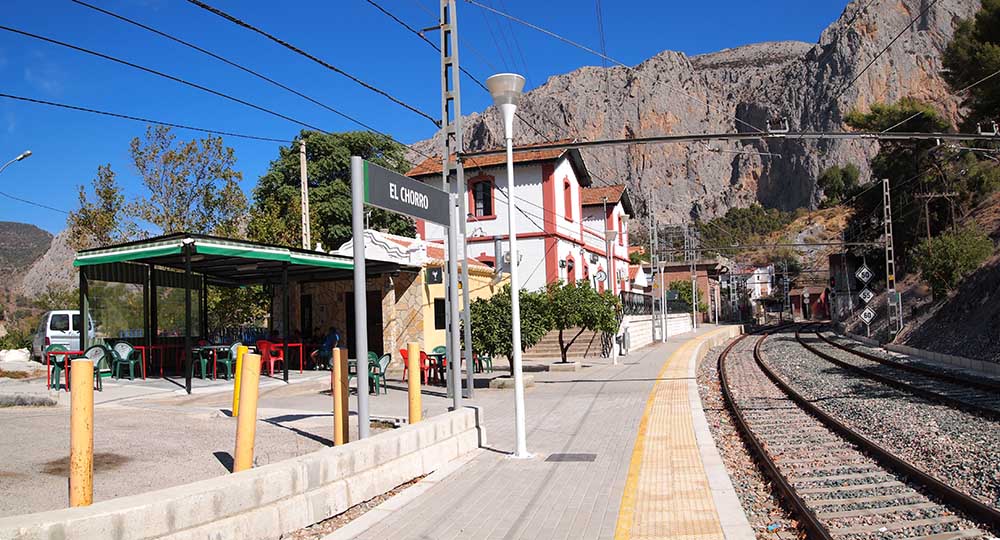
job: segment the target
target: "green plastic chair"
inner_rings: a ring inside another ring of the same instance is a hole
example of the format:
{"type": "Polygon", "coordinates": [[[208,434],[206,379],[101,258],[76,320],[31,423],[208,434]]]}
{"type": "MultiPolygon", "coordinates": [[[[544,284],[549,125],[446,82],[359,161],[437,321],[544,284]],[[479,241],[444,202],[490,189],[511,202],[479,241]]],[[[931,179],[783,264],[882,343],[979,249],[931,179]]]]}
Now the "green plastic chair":
{"type": "MultiPolygon", "coordinates": [[[[447,372],[447,357],[441,357],[441,359],[436,366],[435,380],[445,381],[447,372]]],[[[445,355],[447,352],[447,346],[437,346],[432,349],[432,354],[439,355],[445,355]]]]}
{"type": "Polygon", "coordinates": [[[476,354],[476,366],[480,373],[485,372],[493,373],[492,356],[487,355],[476,354]]]}
{"type": "Polygon", "coordinates": [[[243,344],[236,342],[229,347],[229,349],[223,350],[217,350],[217,363],[225,367],[225,379],[228,380],[232,378],[235,367],[238,354],[237,348],[243,344]]]}
{"type": "MultiPolygon", "coordinates": [[[[65,368],[66,355],[53,355],[49,357],[49,361],[53,368],[50,387],[51,388],[59,389],[61,385],[61,375],[65,368]]],[[[70,350],[66,346],[59,344],[53,344],[45,347],[45,353],[56,351],[66,351],[70,350]]]]}
{"type": "Polygon", "coordinates": [[[114,350],[104,345],[93,345],[86,350],[83,356],[93,360],[95,382],[98,391],[103,391],[101,372],[104,369],[109,369],[115,362],[118,356],[114,350]]]}
{"type": "Polygon", "coordinates": [[[375,363],[369,363],[369,377],[376,394],[380,393],[379,391],[380,387],[386,395],[388,392],[386,374],[388,366],[391,361],[391,355],[387,353],[377,359],[375,363]]]}
{"type": "Polygon", "coordinates": [[[140,352],[127,342],[119,341],[113,345],[112,349],[116,354],[113,360],[111,368],[113,377],[120,378],[121,368],[127,365],[129,370],[129,379],[134,381],[134,367],[142,361],[140,352]]]}

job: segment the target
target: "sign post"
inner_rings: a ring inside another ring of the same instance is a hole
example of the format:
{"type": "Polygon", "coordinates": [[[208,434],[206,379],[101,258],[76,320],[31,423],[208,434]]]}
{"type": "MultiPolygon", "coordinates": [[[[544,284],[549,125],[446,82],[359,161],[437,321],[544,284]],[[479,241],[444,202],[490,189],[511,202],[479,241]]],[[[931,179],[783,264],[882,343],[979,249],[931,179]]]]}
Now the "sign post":
{"type": "MultiPolygon", "coordinates": [[[[364,240],[364,220],[363,205],[367,204],[427,221],[433,222],[449,228],[449,284],[447,294],[451,313],[457,314],[457,246],[449,224],[456,210],[455,199],[446,192],[371,163],[357,156],[351,156],[352,199],[352,235],[354,258],[355,339],[358,370],[358,409],[360,438],[366,438],[369,432],[368,381],[361,371],[367,364],[367,318],[364,240]]],[[[450,355],[448,360],[452,368],[452,373],[453,397],[455,409],[460,407],[461,393],[460,345],[459,326],[452,321],[450,332],[450,355]]]]}

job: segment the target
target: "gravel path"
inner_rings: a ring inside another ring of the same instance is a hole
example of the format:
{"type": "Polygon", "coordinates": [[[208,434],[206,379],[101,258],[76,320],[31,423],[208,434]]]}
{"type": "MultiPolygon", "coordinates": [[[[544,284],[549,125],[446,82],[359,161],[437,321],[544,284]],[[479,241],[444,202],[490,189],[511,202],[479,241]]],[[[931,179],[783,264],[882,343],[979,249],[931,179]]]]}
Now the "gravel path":
{"type": "Polygon", "coordinates": [[[964,538],[987,538],[976,525],[941,505],[905,479],[884,468],[853,445],[830,430],[795,404],[766,376],[753,359],[752,350],[757,337],[749,337],[735,347],[727,360],[726,369],[733,396],[750,428],[761,442],[781,473],[833,537],[854,540],[891,540],[960,532],[964,538]]]}
{"type": "Polygon", "coordinates": [[[721,455],[746,515],[758,539],[790,539],[798,537],[797,525],[787,510],[783,508],[768,480],[760,471],[743,442],[723,401],[717,369],[718,358],[724,347],[712,348],[699,364],[697,374],[699,393],[715,444],[721,455]]]}
{"type": "Polygon", "coordinates": [[[924,399],[909,393],[891,388],[836,366],[812,354],[797,343],[792,330],[785,330],[769,337],[764,343],[763,350],[767,363],[808,399],[902,458],[988,504],[1000,509],[1000,461],[996,457],[1000,446],[1000,422],[924,399]]]}

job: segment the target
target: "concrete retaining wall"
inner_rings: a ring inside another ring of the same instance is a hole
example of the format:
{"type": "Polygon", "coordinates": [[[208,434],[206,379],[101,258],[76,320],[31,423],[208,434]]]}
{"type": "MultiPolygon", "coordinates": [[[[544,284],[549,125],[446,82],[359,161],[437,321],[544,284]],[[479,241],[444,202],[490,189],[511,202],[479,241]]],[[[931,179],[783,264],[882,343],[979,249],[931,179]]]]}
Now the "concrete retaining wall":
{"type": "Polygon", "coordinates": [[[1000,376],[1000,363],[977,360],[919,349],[903,345],[890,343],[883,346],[886,350],[909,355],[929,361],[942,363],[976,371],[995,376],[1000,376]]]}
{"type": "Polygon", "coordinates": [[[427,474],[485,443],[480,409],[467,408],[427,419],[420,423],[381,433],[367,439],[239,473],[138,495],[98,502],[92,506],[51,511],[0,519],[0,538],[7,540],[144,539],[197,540],[274,539],[337,514],[419,476],[427,474]]]}

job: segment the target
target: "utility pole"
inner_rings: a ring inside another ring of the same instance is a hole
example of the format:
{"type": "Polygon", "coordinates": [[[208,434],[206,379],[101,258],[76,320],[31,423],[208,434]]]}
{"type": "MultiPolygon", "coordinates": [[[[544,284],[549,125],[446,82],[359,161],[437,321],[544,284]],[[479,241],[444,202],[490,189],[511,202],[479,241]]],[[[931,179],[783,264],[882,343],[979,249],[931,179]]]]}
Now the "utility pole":
{"type": "MultiPolygon", "coordinates": [[[[460,81],[457,22],[455,0],[440,0],[439,23],[440,35],[441,71],[442,165],[442,184],[449,187],[451,205],[458,208],[450,208],[448,234],[448,289],[449,325],[448,358],[451,369],[450,383],[454,409],[461,408],[463,393],[461,379],[462,352],[461,341],[461,320],[458,296],[458,260],[459,254],[457,234],[462,233],[462,254],[466,252],[465,182],[463,164],[457,156],[463,149],[460,96],[460,81]],[[453,168],[455,172],[454,182],[450,179],[453,168]]],[[[465,302],[465,314],[468,315],[468,272],[467,257],[463,256],[463,298],[465,302]]],[[[466,364],[469,381],[468,390],[471,395],[473,371],[471,356],[466,353],[466,364]]],[[[466,351],[471,350],[471,330],[466,319],[466,351]]]]}
{"type": "Polygon", "coordinates": [[[306,140],[303,138],[299,140],[300,183],[302,244],[302,248],[306,250],[311,249],[310,212],[309,205],[308,182],[306,150],[306,140]]]}
{"type": "MultiPolygon", "coordinates": [[[[927,193],[915,195],[915,198],[924,200],[924,213],[926,225],[926,237],[929,242],[932,236],[931,227],[931,220],[929,212],[929,204],[933,199],[944,198],[951,204],[952,210],[952,225],[954,229],[954,219],[953,202],[951,198],[959,196],[957,192],[941,192],[937,193],[927,193]]],[[[928,243],[928,249],[930,249],[930,245],[928,243]]]]}
{"type": "MultiPolygon", "coordinates": [[[[613,264],[613,242],[616,231],[610,228],[608,223],[609,215],[607,211],[608,198],[603,196],[603,207],[606,225],[605,226],[606,256],[607,265],[606,274],[606,285],[608,290],[614,295],[614,283],[612,274],[613,264]]],[[[611,353],[612,365],[618,365],[618,355],[615,347],[616,343],[617,334],[611,335],[611,353]]]]}
{"type": "Polygon", "coordinates": [[[685,242],[690,263],[691,278],[692,284],[691,300],[692,306],[692,328],[697,331],[697,308],[698,300],[697,277],[697,257],[694,245],[694,239],[693,234],[689,225],[685,223],[685,242]]]}
{"type": "MultiPolygon", "coordinates": [[[[649,229],[650,243],[650,252],[649,256],[650,262],[650,273],[651,279],[655,280],[657,267],[658,257],[656,251],[657,244],[656,231],[656,222],[653,209],[655,206],[655,194],[651,189],[648,200],[649,221],[650,223],[649,229]]],[[[652,340],[656,340],[658,322],[656,314],[656,308],[657,300],[654,296],[652,299],[652,312],[651,316],[652,330],[652,340]]],[[[663,307],[661,302],[660,311],[662,317],[663,307]]],[[[656,287],[651,287],[651,291],[656,287]]]]}
{"type": "Polygon", "coordinates": [[[887,307],[889,323],[890,338],[901,331],[903,326],[902,306],[901,297],[895,288],[895,275],[894,248],[892,230],[892,220],[890,187],[888,178],[884,178],[882,182],[883,186],[883,203],[885,247],[887,285],[887,307]]]}

